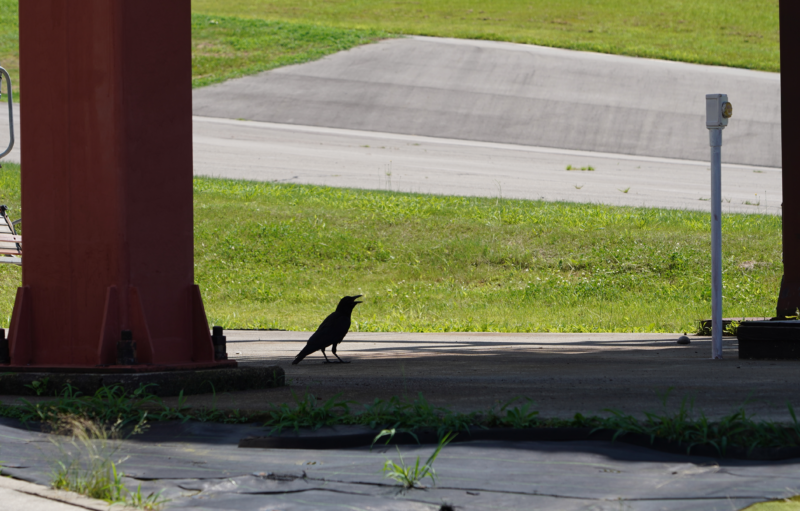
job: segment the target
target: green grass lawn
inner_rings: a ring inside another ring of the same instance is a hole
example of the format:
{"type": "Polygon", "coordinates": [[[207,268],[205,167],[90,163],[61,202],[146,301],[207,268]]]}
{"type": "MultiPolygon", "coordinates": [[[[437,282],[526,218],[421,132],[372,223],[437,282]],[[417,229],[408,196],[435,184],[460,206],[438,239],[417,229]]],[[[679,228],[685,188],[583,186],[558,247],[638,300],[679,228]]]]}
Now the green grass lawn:
{"type": "MultiPolygon", "coordinates": [[[[193,87],[200,86],[285,65],[313,60],[328,54],[397,34],[412,34],[511,41],[582,50],[774,71],[779,71],[778,0],[694,0],[690,2],[679,0],[494,0],[490,3],[471,0],[421,0],[401,2],[393,0],[192,0],[193,87]]],[[[20,97],[17,0],[0,0],[0,64],[10,72],[20,97]]]]}
{"type": "MultiPolygon", "coordinates": [[[[0,66],[6,69],[11,77],[13,84],[15,100],[17,99],[17,95],[19,80],[19,54],[17,4],[19,0],[0,0],[0,66]]],[[[7,90],[5,80],[3,80],[2,92],[5,96],[7,90]]],[[[2,107],[5,108],[5,103],[6,99],[3,95],[2,102],[2,107]]]]}
{"type": "MultiPolygon", "coordinates": [[[[379,29],[366,29],[325,26],[309,22],[288,22],[276,20],[248,19],[192,14],[192,46],[193,88],[290,64],[295,64],[317,59],[326,55],[393,36],[379,29]]],[[[19,53],[17,5],[19,0],[0,0],[0,65],[8,71],[13,81],[15,101],[20,99],[19,53]]]]}
{"type": "Polygon", "coordinates": [[[329,54],[389,37],[388,33],[378,29],[357,29],[318,25],[307,22],[268,21],[257,19],[248,19],[192,14],[192,46],[193,88],[290,64],[295,64],[317,59],[329,54]]]}
{"type": "Polygon", "coordinates": [[[313,23],[338,27],[378,29],[395,33],[509,41],[600,52],[774,71],[779,71],[778,0],[494,0],[490,2],[477,0],[293,0],[192,0],[192,10],[197,13],[313,23]]]}
{"type": "MultiPolygon", "coordinates": [[[[211,323],[230,328],[269,328],[314,330],[344,294],[365,294],[365,303],[355,310],[353,329],[362,331],[635,332],[694,331],[697,319],[710,317],[709,217],[702,212],[535,201],[424,195],[202,178],[194,179],[196,281],[200,284],[211,323]]],[[[773,315],[782,270],[780,237],[781,219],[777,216],[728,214],[723,219],[725,316],[773,315]]],[[[21,272],[16,266],[0,265],[0,318],[7,327],[21,272]]],[[[5,163],[0,175],[0,203],[11,206],[11,218],[19,217],[19,166],[5,163]]]]}
{"type": "MultiPolygon", "coordinates": [[[[701,212],[500,199],[439,196],[195,178],[196,279],[202,289],[211,322],[228,327],[314,329],[344,294],[365,294],[365,303],[354,312],[354,329],[364,331],[648,331],[688,331],[696,328],[696,319],[710,316],[709,217],[701,212]]],[[[725,313],[729,316],[773,315],[781,273],[780,216],[728,214],[724,218],[725,313]]]]}

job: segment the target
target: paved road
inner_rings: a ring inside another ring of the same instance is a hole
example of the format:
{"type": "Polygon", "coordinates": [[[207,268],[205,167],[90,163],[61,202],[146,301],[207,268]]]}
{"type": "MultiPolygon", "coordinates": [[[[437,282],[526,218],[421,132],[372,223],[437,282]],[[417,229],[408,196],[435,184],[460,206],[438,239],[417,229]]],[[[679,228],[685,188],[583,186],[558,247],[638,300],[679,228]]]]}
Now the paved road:
{"type": "MultiPolygon", "coordinates": [[[[710,171],[706,162],[543,148],[527,146],[294,125],[194,117],[195,174],[245,179],[425,193],[602,203],[620,205],[709,210],[710,171]],[[565,170],[568,165],[579,168],[592,166],[595,171],[565,170]]],[[[723,165],[723,212],[765,213],[780,214],[781,171],[776,168],[723,165]]]]}
{"type": "MultiPolygon", "coordinates": [[[[319,127],[194,117],[194,174],[233,178],[426,193],[603,203],[607,204],[709,210],[709,175],[707,162],[558,149],[519,145],[319,127]],[[578,168],[592,166],[595,171],[565,170],[568,165],[578,168]]],[[[723,212],[764,212],[780,214],[781,186],[780,168],[725,164],[723,178],[723,212]]],[[[7,160],[20,162],[20,138],[7,160]]],[[[0,114],[0,145],[7,139],[4,117],[0,114]]]]}
{"type": "MultiPolygon", "coordinates": [[[[779,74],[595,54],[504,43],[414,37],[390,40],[336,54],[316,62],[284,68],[194,91],[195,174],[235,178],[430,193],[591,202],[623,205],[708,210],[709,186],[707,132],[702,123],[704,93],[717,90],[727,90],[736,106],[734,118],[725,132],[724,160],[737,164],[723,166],[723,212],[767,212],[779,215],[782,196],[780,170],[779,74]],[[228,118],[256,119],[261,122],[247,122],[228,118]],[[568,166],[595,170],[565,170],[568,166]]],[[[0,115],[0,144],[5,137],[4,111],[0,115]]],[[[19,161],[21,142],[8,159],[19,161]]]]}
{"type": "Polygon", "coordinates": [[[472,140],[602,152],[696,160],[708,159],[708,137],[704,122],[706,93],[726,92],[734,106],[734,116],[725,132],[724,162],[780,167],[780,81],[779,74],[618,56],[498,42],[425,37],[408,37],[362,46],[309,63],[286,67],[193,91],[194,115],[472,140]]]}

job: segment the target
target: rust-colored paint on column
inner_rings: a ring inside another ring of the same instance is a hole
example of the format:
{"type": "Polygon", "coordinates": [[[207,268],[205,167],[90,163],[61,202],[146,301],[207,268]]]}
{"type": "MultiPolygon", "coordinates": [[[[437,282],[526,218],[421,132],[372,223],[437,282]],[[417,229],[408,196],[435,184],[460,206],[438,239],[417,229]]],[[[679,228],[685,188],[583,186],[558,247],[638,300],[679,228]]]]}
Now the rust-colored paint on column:
{"type": "MultiPolygon", "coordinates": [[[[20,71],[26,82],[26,99],[23,109],[22,192],[25,255],[23,267],[23,288],[18,292],[10,333],[12,366],[85,368],[116,364],[116,342],[122,329],[132,329],[140,363],[177,366],[214,366],[213,348],[193,275],[193,249],[190,0],[19,0],[20,71]]],[[[153,366],[139,365],[124,370],[156,370],[153,366]]]]}
{"type": "Polygon", "coordinates": [[[800,119],[800,103],[794,95],[800,88],[800,46],[794,31],[800,20],[800,2],[789,0],[780,0],[781,98],[782,152],[782,187],[783,191],[782,220],[783,257],[784,271],[777,307],[777,316],[793,316],[800,307],[800,201],[793,195],[795,191],[800,191],[800,146],[797,142],[800,138],[800,129],[797,124],[800,119]]]}

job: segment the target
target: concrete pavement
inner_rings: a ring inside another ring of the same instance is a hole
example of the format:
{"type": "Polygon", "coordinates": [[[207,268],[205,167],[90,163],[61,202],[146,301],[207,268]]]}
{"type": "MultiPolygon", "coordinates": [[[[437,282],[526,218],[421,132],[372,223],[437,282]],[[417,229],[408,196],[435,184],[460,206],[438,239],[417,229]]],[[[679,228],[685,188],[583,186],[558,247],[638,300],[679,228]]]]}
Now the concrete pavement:
{"type": "MultiPolygon", "coordinates": [[[[557,149],[507,144],[318,127],[194,117],[195,174],[230,178],[422,193],[582,202],[709,211],[710,175],[708,162],[557,149]],[[592,166],[593,171],[578,169],[592,166]],[[565,170],[569,164],[576,170],[565,170]]],[[[722,185],[723,212],[780,214],[782,193],[780,169],[724,164],[722,185]]]]}
{"type": "MultiPolygon", "coordinates": [[[[0,477],[0,508],[10,511],[79,511],[83,510],[104,511],[109,510],[109,504],[103,501],[93,499],[68,491],[55,490],[46,485],[33,483],[8,477],[0,477]]],[[[113,508],[122,511],[130,511],[136,508],[116,505],[113,508]]],[[[2,464],[0,464],[0,470],[2,470],[2,464]]]]}
{"type": "Polygon", "coordinates": [[[422,37],[406,37],[353,48],[310,63],[285,67],[193,91],[193,114],[201,116],[350,129],[600,152],[706,161],[709,152],[705,116],[705,94],[725,91],[734,105],[734,116],[724,134],[723,162],[780,168],[780,74],[558,49],[502,42],[422,37]]]}
{"type": "MultiPolygon", "coordinates": [[[[709,167],[708,162],[518,145],[354,130],[202,117],[195,116],[194,121],[194,174],[229,178],[423,193],[597,203],[709,211],[709,167]],[[591,166],[595,171],[578,170],[591,166]],[[577,170],[567,171],[568,164],[577,170]]],[[[723,212],[780,214],[782,194],[780,169],[736,164],[723,164],[723,212]]],[[[21,140],[17,129],[17,143],[6,161],[20,162],[21,140]]],[[[0,143],[7,139],[4,117],[0,111],[0,143]]],[[[14,117],[19,127],[19,104],[14,117]]]]}
{"type": "Polygon", "coordinates": [[[795,361],[755,361],[738,359],[736,338],[724,338],[724,361],[711,360],[710,338],[693,336],[691,344],[684,346],[676,344],[677,334],[595,333],[556,334],[500,333],[388,333],[349,332],[337,353],[351,364],[322,364],[322,354],[313,354],[296,366],[290,363],[305,344],[311,332],[253,331],[226,331],[229,356],[244,365],[280,365],[286,372],[287,388],[230,393],[224,400],[208,395],[189,396],[191,405],[260,410],[270,403],[292,402],[292,392],[309,392],[325,400],[341,392],[342,398],[364,403],[397,395],[413,399],[420,391],[433,404],[464,412],[485,410],[519,396],[530,397],[543,417],[572,417],[576,412],[602,415],[607,407],[638,415],[662,410],[661,396],[672,389],[667,409],[676,410],[684,397],[694,400],[695,410],[714,418],[726,415],[742,406],[762,420],[790,421],[786,402],[798,404],[795,390],[800,383],[795,361]]]}

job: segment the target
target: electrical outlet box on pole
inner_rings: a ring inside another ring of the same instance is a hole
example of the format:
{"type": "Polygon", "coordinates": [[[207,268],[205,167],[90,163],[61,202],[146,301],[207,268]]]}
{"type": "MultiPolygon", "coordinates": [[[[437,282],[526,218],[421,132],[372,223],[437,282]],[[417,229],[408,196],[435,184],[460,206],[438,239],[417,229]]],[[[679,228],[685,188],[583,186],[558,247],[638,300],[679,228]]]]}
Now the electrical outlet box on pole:
{"type": "Polygon", "coordinates": [[[712,359],[722,359],[722,266],[721,243],[721,158],[722,132],[732,114],[732,106],[726,94],[707,94],[706,99],[706,121],[711,149],[711,222],[712,254],[712,359]]]}

